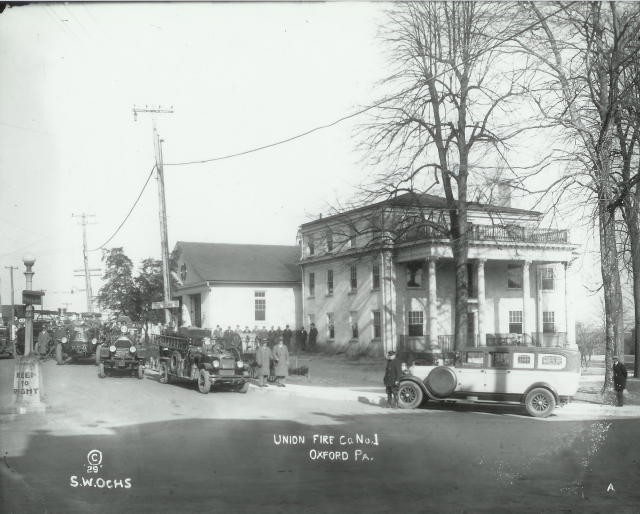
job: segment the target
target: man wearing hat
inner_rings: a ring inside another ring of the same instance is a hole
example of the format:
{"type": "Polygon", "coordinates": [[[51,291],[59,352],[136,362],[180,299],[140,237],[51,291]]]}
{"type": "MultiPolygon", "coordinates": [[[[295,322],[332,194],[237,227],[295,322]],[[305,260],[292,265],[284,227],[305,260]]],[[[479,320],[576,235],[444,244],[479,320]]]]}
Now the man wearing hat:
{"type": "Polygon", "coordinates": [[[385,373],[383,381],[386,387],[387,399],[387,407],[398,408],[398,400],[399,380],[402,374],[401,362],[396,359],[396,351],[390,350],[387,354],[387,359],[385,373]]]}
{"type": "Polygon", "coordinates": [[[617,400],[617,406],[623,406],[623,392],[626,387],[627,372],[626,368],[622,362],[620,362],[617,356],[613,356],[613,376],[614,388],[616,392],[617,400]]]}

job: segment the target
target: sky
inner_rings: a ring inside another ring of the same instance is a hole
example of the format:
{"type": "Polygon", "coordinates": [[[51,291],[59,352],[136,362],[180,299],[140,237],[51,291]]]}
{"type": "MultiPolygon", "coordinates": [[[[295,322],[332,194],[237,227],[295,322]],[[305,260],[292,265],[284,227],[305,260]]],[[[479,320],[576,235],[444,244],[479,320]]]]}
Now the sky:
{"type": "MultiPolygon", "coordinates": [[[[84,279],[73,271],[82,269],[82,228],[75,214],[92,214],[87,230],[89,250],[99,249],[113,234],[136,199],[154,163],[153,115],[140,113],[135,121],[132,107],[161,106],[175,112],[155,115],[155,124],[163,140],[169,247],[180,241],[295,245],[298,226],[341,201],[348,201],[371,172],[364,164],[354,134],[363,117],[356,117],[288,143],[240,157],[206,164],[173,167],[167,164],[218,157],[265,145],[333,122],[368,105],[381,96],[379,81],[389,69],[378,33],[386,5],[378,2],[338,2],[334,3],[34,4],[6,9],[0,16],[0,293],[2,303],[10,303],[9,265],[19,267],[14,276],[17,302],[24,285],[22,257],[31,253],[36,259],[33,288],[46,290],[44,308],[58,308],[68,301],[70,310],[85,311],[84,279]]],[[[160,257],[157,184],[152,179],[126,223],[106,247],[121,247],[137,266],[145,257],[160,257]]],[[[90,267],[100,268],[101,251],[90,251],[90,267]]],[[[99,279],[93,278],[94,293],[100,287],[99,279]]],[[[590,264],[584,273],[594,274],[590,264]]]]}

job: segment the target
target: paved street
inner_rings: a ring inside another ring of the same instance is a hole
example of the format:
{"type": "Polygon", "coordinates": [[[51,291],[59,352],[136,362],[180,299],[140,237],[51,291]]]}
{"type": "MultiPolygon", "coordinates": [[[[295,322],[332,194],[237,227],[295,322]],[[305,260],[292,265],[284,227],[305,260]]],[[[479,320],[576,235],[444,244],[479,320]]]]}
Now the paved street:
{"type": "MultiPolygon", "coordinates": [[[[127,377],[98,379],[94,365],[59,365],[43,363],[46,415],[2,415],[0,433],[4,459],[0,471],[2,512],[363,512],[420,511],[443,512],[601,512],[615,508],[620,512],[637,512],[640,507],[639,473],[640,454],[635,443],[640,425],[637,417],[625,419],[580,415],[558,411],[558,416],[544,420],[531,419],[512,407],[431,407],[410,412],[384,409],[375,404],[380,392],[374,388],[345,388],[342,400],[334,388],[289,387],[260,389],[252,387],[247,395],[223,392],[201,395],[192,386],[161,385],[150,372],[143,380],[127,377]]],[[[8,405],[13,360],[0,361],[3,406],[8,405]]]]}

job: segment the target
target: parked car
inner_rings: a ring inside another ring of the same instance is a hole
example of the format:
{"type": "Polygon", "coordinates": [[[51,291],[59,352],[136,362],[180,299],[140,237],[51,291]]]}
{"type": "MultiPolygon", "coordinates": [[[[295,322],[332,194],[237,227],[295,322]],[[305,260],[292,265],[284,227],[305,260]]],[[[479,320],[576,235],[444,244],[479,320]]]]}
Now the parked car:
{"type": "Polygon", "coordinates": [[[523,405],[529,415],[536,417],[548,417],[556,406],[571,401],[578,389],[580,374],[580,355],[578,350],[550,347],[520,346],[466,348],[456,353],[455,360],[451,365],[439,365],[431,359],[414,359],[399,384],[399,407],[404,408],[416,408],[425,401],[452,401],[495,402],[523,405]]]}
{"type": "Polygon", "coordinates": [[[169,383],[173,380],[179,380],[196,382],[200,392],[206,394],[218,386],[223,386],[241,393],[247,393],[249,386],[249,375],[248,366],[242,360],[238,353],[232,349],[228,350],[211,339],[209,330],[203,329],[181,328],[179,332],[169,332],[156,337],[156,343],[158,344],[160,383],[169,383]]]}
{"type": "Polygon", "coordinates": [[[82,323],[73,323],[60,326],[54,332],[54,337],[56,340],[56,361],[59,366],[69,362],[93,362],[99,342],[98,338],[86,324],[82,323]]]}
{"type": "Polygon", "coordinates": [[[121,325],[119,334],[112,334],[108,341],[98,345],[96,353],[96,362],[98,366],[98,375],[101,379],[113,372],[128,372],[136,376],[140,379],[144,379],[145,359],[145,353],[143,349],[139,348],[134,339],[130,336],[128,327],[125,325],[121,325]]]}

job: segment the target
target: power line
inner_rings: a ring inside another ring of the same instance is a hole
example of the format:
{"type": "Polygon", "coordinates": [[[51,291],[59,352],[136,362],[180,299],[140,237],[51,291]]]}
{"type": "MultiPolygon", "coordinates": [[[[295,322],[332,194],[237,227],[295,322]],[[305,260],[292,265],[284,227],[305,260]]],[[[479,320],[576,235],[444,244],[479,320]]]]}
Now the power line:
{"type": "Polygon", "coordinates": [[[122,227],[126,222],[139,201],[150,180],[153,173],[157,166],[154,164],[150,171],[148,176],[138,196],[127,214],[123,220],[116,229],[114,233],[100,246],[94,249],[90,250],[91,252],[99,250],[104,248],[117,234],[122,227]]]}
{"type": "MultiPolygon", "coordinates": [[[[315,127],[290,137],[271,143],[239,152],[206,159],[173,163],[164,163],[164,166],[180,166],[196,164],[202,164],[224,160],[249,154],[284,144],[301,138],[321,130],[332,127],[351,118],[361,115],[368,111],[380,106],[408,93],[416,87],[411,86],[390,97],[385,98],[380,101],[369,106],[341,117],[329,123],[315,127]]],[[[540,20],[537,20],[531,24],[488,47],[481,50],[467,60],[451,66],[451,69],[446,69],[433,76],[432,79],[438,78],[449,72],[453,71],[463,64],[469,63],[472,59],[476,59],[480,56],[490,51],[494,50],[504,43],[529,31],[548,19],[566,10],[576,2],[572,2],[561,7],[540,20]]]]}
{"type": "MultiPolygon", "coordinates": [[[[301,138],[321,130],[332,127],[342,122],[371,110],[407,93],[416,87],[412,86],[390,97],[385,98],[379,102],[346,115],[331,122],[326,124],[317,126],[308,130],[285,139],[243,151],[207,159],[188,161],[173,163],[164,163],[164,166],[182,166],[196,164],[202,164],[224,160],[257,152],[266,149],[278,146],[301,138]]],[[[541,19],[536,21],[513,34],[480,51],[475,55],[469,58],[469,60],[474,59],[487,52],[496,49],[502,44],[534,28],[553,16],[565,11],[577,2],[570,2],[541,19]]],[[[101,249],[112,240],[122,227],[127,220],[137,204],[149,181],[156,166],[154,165],[138,197],[132,206],[127,215],[110,238],[99,247],[89,251],[96,251],[101,249]]],[[[459,66],[465,63],[464,61],[446,70],[446,69],[432,77],[434,79],[440,77],[446,73],[453,71],[459,66]]]]}

